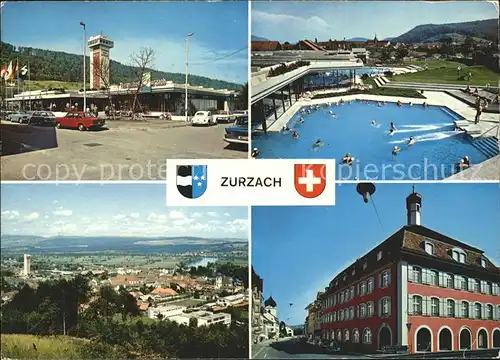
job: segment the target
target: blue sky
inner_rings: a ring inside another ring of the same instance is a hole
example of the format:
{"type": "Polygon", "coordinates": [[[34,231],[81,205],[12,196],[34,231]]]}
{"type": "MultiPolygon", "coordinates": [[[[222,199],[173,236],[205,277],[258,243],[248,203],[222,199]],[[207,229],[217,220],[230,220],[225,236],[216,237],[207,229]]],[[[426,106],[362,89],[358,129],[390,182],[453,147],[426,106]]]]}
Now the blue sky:
{"type": "Polygon", "coordinates": [[[284,1],[262,2],[252,2],[252,34],[273,40],[294,42],[305,38],[322,40],[326,41],[330,38],[340,40],[344,38],[360,37],[373,38],[375,33],[379,39],[398,36],[418,25],[434,23],[438,24],[498,18],[498,4],[482,1],[445,1],[441,2],[393,1],[378,1],[374,2],[356,1],[324,1],[318,2],[308,1],[290,2],[284,1]]]}
{"type": "Polygon", "coordinates": [[[190,43],[190,52],[189,61],[192,65],[190,73],[241,83],[247,82],[248,73],[247,48],[225,59],[207,64],[201,64],[224,56],[247,46],[248,40],[248,4],[242,1],[220,2],[152,2],[148,1],[114,2],[97,1],[93,2],[36,2],[2,3],[2,40],[17,46],[28,46],[80,54],[82,50],[82,30],[78,22],[86,22],[88,38],[101,32],[115,40],[115,46],[111,51],[111,58],[126,64],[130,64],[130,54],[138,51],[141,46],[150,46],[156,50],[155,69],[171,72],[185,72],[185,36],[191,32],[195,33],[190,43]]]}
{"type": "MultiPolygon", "coordinates": [[[[353,184],[337,185],[336,207],[257,207],[252,209],[252,263],[255,270],[264,280],[264,298],[272,295],[278,304],[279,319],[291,324],[303,324],[306,314],[305,308],[316,296],[316,292],[324,289],[335,275],[406,224],[406,198],[412,191],[411,184],[378,184],[373,199],[381,219],[382,227],[378,220],[373,205],[364,203],[353,184]]],[[[500,266],[500,251],[499,242],[500,224],[497,217],[500,212],[500,187],[495,184],[442,184],[416,184],[416,191],[422,194],[422,225],[484,250],[487,257],[500,266]]]]}
{"type": "Polygon", "coordinates": [[[165,207],[165,184],[1,184],[1,234],[36,235],[44,236],[61,235],[98,236],[112,235],[133,236],[196,236],[212,238],[248,238],[248,207],[165,207]]]}

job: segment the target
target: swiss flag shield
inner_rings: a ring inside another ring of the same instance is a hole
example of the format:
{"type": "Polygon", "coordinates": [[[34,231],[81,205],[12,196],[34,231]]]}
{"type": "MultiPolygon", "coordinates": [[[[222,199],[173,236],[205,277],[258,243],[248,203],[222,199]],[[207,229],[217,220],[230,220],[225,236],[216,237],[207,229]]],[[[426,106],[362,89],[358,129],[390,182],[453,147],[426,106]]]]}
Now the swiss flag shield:
{"type": "Polygon", "coordinates": [[[326,164],[294,164],[294,183],[296,191],[302,196],[306,198],[313,198],[317,197],[322,194],[326,186],[326,164]]]}

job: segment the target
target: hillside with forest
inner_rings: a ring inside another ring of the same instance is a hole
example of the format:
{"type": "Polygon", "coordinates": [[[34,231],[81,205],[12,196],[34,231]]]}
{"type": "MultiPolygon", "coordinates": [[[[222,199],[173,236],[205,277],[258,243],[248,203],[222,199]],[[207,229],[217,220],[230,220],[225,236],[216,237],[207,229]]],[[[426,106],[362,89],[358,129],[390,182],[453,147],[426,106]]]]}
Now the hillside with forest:
{"type": "Polygon", "coordinates": [[[401,35],[392,39],[392,42],[413,43],[423,43],[438,42],[450,37],[453,41],[462,42],[468,37],[486,41],[490,41],[498,43],[498,32],[499,30],[498,19],[490,19],[488,20],[483,20],[459,23],[439,24],[430,24],[420,25],[401,35]]]}
{"type": "MultiPolygon", "coordinates": [[[[19,59],[20,64],[23,65],[29,62],[31,71],[31,80],[52,80],[68,82],[82,82],[82,59],[81,55],[28,47],[16,46],[1,41],[0,54],[0,64],[5,65],[12,60],[19,59]]],[[[113,60],[110,60],[110,77],[113,84],[132,82],[136,80],[133,67],[113,60]]],[[[221,80],[195,75],[189,75],[189,82],[191,85],[215,88],[216,89],[225,89],[240,90],[242,85],[221,80]]],[[[185,82],[185,74],[181,73],[173,73],[155,70],[151,70],[153,80],[164,79],[182,84],[185,82]]],[[[90,73],[89,67],[86,68],[88,77],[90,73]]],[[[87,65],[90,60],[87,56],[87,65]]]]}

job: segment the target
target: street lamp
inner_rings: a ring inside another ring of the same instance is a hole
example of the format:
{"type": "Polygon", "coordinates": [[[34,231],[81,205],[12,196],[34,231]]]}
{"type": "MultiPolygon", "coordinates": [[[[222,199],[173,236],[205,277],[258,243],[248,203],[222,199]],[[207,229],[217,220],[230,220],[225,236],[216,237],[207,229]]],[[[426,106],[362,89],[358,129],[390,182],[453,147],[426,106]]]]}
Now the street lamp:
{"type": "Polygon", "coordinates": [[[457,68],[457,73],[458,71],[457,77],[460,78],[460,74],[461,68],[459,65],[457,68]]]}
{"type": "Polygon", "coordinates": [[[86,109],[86,24],[82,22],[80,22],[81,27],[82,25],[83,31],[83,90],[84,94],[83,103],[83,110],[85,113],[86,109]]]}
{"type": "Polygon", "coordinates": [[[362,196],[365,203],[368,203],[369,201],[370,196],[375,192],[375,185],[372,183],[359,183],[356,188],[357,192],[362,196]]]}
{"type": "Polygon", "coordinates": [[[186,65],[185,84],[185,119],[187,123],[188,121],[188,64],[189,44],[189,39],[195,34],[192,32],[187,35],[186,40],[186,65]]]}

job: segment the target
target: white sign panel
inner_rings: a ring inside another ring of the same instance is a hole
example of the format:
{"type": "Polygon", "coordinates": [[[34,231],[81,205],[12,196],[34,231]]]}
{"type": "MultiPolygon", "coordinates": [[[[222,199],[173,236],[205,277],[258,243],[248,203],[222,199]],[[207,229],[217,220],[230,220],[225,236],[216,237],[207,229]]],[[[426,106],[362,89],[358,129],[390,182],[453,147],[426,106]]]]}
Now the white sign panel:
{"type": "Polygon", "coordinates": [[[310,159],[305,160],[275,159],[229,159],[225,160],[213,159],[175,159],[167,161],[167,177],[166,202],[168,206],[247,206],[251,205],[262,206],[330,206],[335,205],[335,160],[330,159],[326,160],[310,159]]]}

